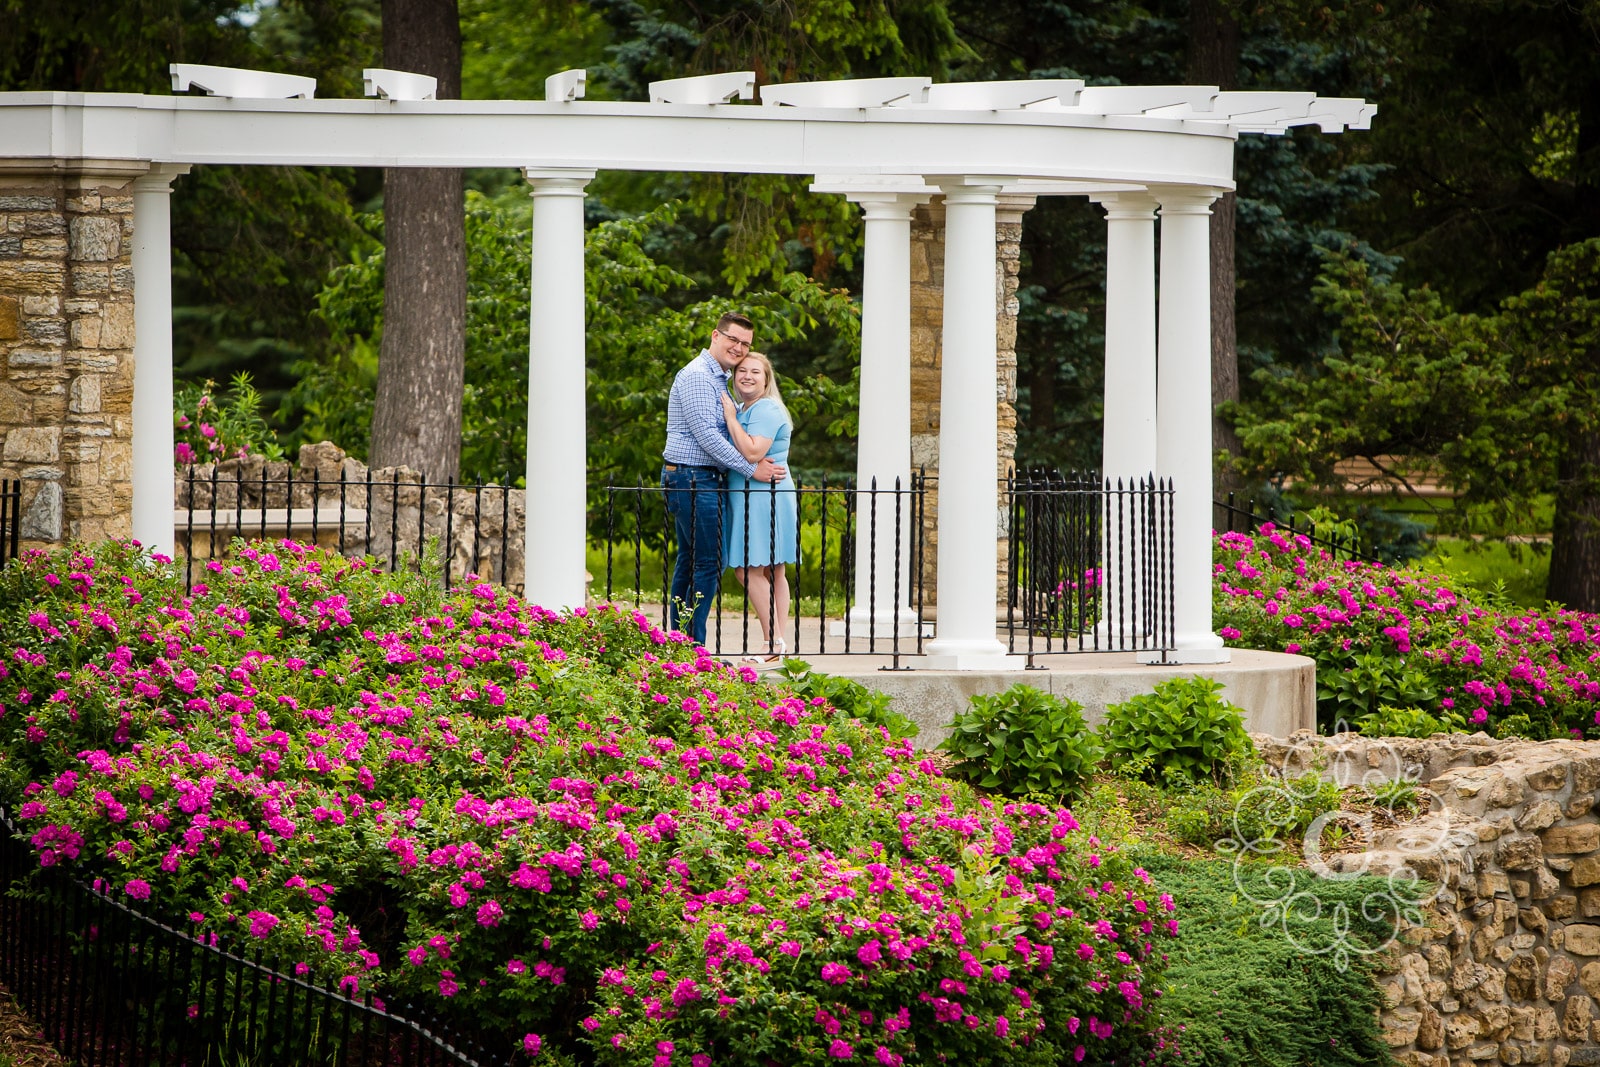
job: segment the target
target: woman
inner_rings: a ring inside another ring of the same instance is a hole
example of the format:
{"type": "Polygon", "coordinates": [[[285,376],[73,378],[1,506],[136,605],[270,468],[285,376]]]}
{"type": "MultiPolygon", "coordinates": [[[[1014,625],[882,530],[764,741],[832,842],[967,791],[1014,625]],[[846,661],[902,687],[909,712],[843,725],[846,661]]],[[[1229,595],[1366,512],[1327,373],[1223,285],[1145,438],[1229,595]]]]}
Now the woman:
{"type": "MultiPolygon", "coordinates": [[[[783,621],[788,615],[790,593],[784,564],[798,562],[798,524],[796,486],[792,475],[777,484],[753,482],[732,471],[728,479],[729,508],[724,529],[725,560],[734,570],[758,619],[769,663],[779,661],[787,651],[782,632],[783,621]]],[[[724,393],[724,412],[730,436],[741,454],[753,463],[767,456],[775,463],[787,465],[792,422],[780,394],[770,362],[763,353],[751,352],[733,369],[730,385],[739,400],[738,406],[724,393]]]]}

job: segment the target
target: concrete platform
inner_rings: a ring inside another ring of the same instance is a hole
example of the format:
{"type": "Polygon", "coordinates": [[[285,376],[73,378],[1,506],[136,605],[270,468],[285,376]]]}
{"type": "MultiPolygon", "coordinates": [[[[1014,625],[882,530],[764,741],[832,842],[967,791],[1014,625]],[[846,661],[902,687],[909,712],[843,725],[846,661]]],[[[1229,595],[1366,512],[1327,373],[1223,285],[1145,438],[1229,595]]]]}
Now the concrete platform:
{"type": "MultiPolygon", "coordinates": [[[[1095,726],[1104,721],[1106,706],[1152,690],[1155,685],[1170,678],[1204,676],[1221,682],[1225,698],[1245,709],[1247,730],[1284,738],[1299,728],[1315,729],[1315,662],[1304,656],[1234,648],[1229,664],[1172,666],[1137,664],[1133,653],[1087,653],[1035,658],[1046,667],[1027,671],[1025,657],[1018,657],[1015,670],[962,672],[929,670],[887,670],[890,658],[855,655],[805,657],[815,670],[852,679],[891,696],[896,710],[914,720],[922,730],[915,742],[921,748],[935,747],[948,735],[949,725],[973,695],[998,693],[1019,682],[1083,704],[1086,721],[1095,726]]],[[[901,658],[901,664],[915,666],[916,658],[901,658]]]]}

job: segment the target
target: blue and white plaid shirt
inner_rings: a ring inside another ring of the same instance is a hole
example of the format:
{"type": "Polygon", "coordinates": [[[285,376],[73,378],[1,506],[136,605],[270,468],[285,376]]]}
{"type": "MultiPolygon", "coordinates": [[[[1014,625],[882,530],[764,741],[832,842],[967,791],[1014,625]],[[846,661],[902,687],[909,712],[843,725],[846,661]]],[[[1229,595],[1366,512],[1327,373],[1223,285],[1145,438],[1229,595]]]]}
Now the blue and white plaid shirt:
{"type": "Polygon", "coordinates": [[[748,477],[754,472],[755,466],[740,454],[728,435],[721,399],[725,392],[728,375],[705,348],[700,355],[680,370],[676,376],[669,395],[666,445],[662,457],[665,463],[693,466],[710,466],[736,471],[748,477]]]}

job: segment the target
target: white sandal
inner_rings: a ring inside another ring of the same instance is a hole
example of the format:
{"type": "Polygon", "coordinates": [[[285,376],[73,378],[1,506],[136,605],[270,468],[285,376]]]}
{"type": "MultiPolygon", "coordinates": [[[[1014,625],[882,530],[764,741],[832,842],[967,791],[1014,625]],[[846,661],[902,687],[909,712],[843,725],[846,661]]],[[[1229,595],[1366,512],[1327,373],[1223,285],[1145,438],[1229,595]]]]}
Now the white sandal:
{"type": "Polygon", "coordinates": [[[785,642],[782,637],[777,637],[771,644],[769,653],[765,658],[765,663],[774,663],[779,662],[785,657],[787,650],[785,642]]]}

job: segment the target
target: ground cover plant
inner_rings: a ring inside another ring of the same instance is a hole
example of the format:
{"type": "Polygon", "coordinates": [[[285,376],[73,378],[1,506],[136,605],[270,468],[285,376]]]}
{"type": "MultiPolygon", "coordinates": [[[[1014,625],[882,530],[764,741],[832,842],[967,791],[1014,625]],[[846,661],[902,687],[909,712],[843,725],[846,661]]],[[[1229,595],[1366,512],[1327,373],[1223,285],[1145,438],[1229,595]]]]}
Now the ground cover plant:
{"type": "Polygon", "coordinates": [[[1177,931],[1176,904],[1113,844],[1086,833],[1064,807],[992,800],[949,778],[886,730],[709,659],[638,615],[606,609],[556,616],[482,584],[444,596],[426,575],[378,575],[365,563],[286,544],[243,547],[185,596],[177,573],[122,545],[29,555],[0,575],[0,802],[24,824],[43,867],[75,867],[136,907],[283,957],[296,970],[388,996],[424,997],[446,1016],[546,1062],[708,1064],[1134,1062],[1150,1051],[1164,950],[1177,931]]]}
{"type": "Polygon", "coordinates": [[[1439,576],[1351,561],[1334,562],[1303,537],[1290,536],[1266,524],[1253,536],[1231,533],[1217,537],[1215,561],[1215,620],[1223,637],[1233,645],[1306,654],[1317,661],[1319,727],[1381,714],[1383,708],[1418,709],[1447,722],[1450,715],[1465,716],[1472,728],[1545,737],[1574,735],[1600,736],[1600,616],[1580,612],[1484,606],[1448,587],[1439,576]]]}

